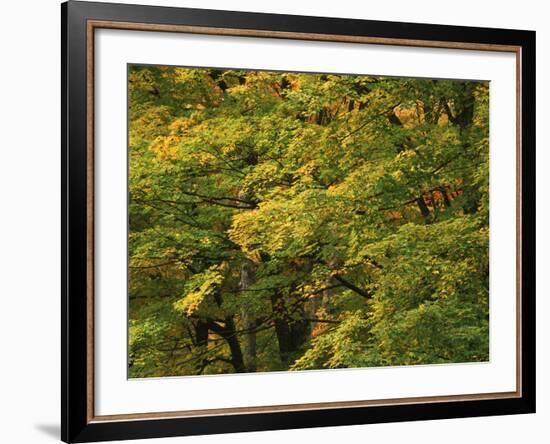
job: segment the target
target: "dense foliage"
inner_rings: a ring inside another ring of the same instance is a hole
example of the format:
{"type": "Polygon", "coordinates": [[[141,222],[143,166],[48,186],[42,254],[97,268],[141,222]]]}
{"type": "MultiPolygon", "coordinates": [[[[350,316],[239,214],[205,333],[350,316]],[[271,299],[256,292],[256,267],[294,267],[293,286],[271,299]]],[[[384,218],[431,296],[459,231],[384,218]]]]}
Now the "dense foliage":
{"type": "Polygon", "coordinates": [[[141,66],[129,67],[129,373],[135,377],[483,361],[489,359],[488,274],[488,114],[489,84],[482,82],[141,66]]]}

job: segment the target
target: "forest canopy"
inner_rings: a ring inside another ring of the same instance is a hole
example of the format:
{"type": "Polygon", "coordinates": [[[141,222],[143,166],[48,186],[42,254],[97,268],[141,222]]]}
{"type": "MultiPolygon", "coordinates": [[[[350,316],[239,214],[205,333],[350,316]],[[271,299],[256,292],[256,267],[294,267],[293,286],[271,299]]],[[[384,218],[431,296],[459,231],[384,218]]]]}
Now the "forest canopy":
{"type": "Polygon", "coordinates": [[[130,65],[128,70],[129,118],[129,378],[488,361],[489,355],[489,82],[304,73],[130,65]]]}

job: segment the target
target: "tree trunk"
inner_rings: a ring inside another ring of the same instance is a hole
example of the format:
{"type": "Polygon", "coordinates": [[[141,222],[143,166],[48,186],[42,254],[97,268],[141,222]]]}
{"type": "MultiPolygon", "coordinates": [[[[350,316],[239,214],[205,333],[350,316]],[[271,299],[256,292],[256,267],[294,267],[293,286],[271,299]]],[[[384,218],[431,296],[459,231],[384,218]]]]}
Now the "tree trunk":
{"type": "Polygon", "coordinates": [[[283,368],[287,369],[292,362],[295,354],[301,348],[308,338],[310,333],[310,322],[304,319],[298,320],[291,319],[287,312],[283,299],[279,294],[275,293],[271,298],[272,305],[272,309],[275,315],[274,325],[279,347],[280,360],[283,368]]]}
{"type": "Polygon", "coordinates": [[[202,320],[199,320],[195,326],[196,340],[196,345],[199,346],[207,346],[208,342],[208,323],[202,320]]]}
{"type": "Polygon", "coordinates": [[[227,317],[225,320],[225,327],[224,332],[222,335],[228,344],[230,349],[231,355],[231,362],[234,368],[237,373],[242,373],[246,372],[246,365],[245,367],[243,356],[236,332],[235,323],[231,317],[227,317]]]}
{"type": "Polygon", "coordinates": [[[444,204],[446,208],[448,208],[452,205],[451,204],[447,190],[445,187],[442,187],[438,190],[441,192],[444,204]]]}
{"type": "MultiPolygon", "coordinates": [[[[324,289],[321,293],[310,298],[307,302],[306,307],[306,311],[308,314],[309,319],[316,319],[318,310],[321,309],[325,312],[331,298],[331,292],[330,285],[333,279],[329,277],[325,281],[326,286],[327,284],[327,289],[324,289]]],[[[310,335],[316,327],[318,322],[314,321],[310,321],[310,335]]]]}
{"type": "Polygon", "coordinates": [[[281,297],[278,293],[274,293],[271,297],[272,309],[274,316],[274,322],[276,335],[278,340],[280,360],[282,365],[285,369],[288,367],[289,353],[289,342],[290,330],[285,318],[285,310],[283,301],[281,297]]]}
{"type": "MultiPolygon", "coordinates": [[[[231,355],[230,361],[237,373],[242,373],[246,372],[243,356],[237,334],[235,323],[232,316],[227,316],[224,320],[224,325],[222,326],[216,322],[212,321],[208,322],[208,328],[223,338],[227,343],[229,347],[231,355]]],[[[217,305],[221,308],[223,301],[219,292],[215,292],[213,296],[217,305]]]]}
{"type": "Polygon", "coordinates": [[[205,353],[207,349],[208,343],[208,331],[209,333],[208,323],[202,320],[198,320],[195,326],[195,342],[201,353],[202,359],[199,359],[197,370],[197,374],[202,373],[208,364],[208,360],[205,353]]]}
{"type": "MultiPolygon", "coordinates": [[[[257,325],[256,319],[253,318],[250,314],[250,308],[245,305],[242,310],[243,329],[247,332],[244,333],[244,362],[249,372],[256,372],[256,332],[254,331],[257,325]]],[[[255,277],[255,272],[253,263],[247,260],[241,265],[240,276],[240,290],[245,291],[254,283],[255,277]]]]}
{"type": "Polygon", "coordinates": [[[417,199],[417,203],[422,215],[426,220],[429,218],[430,214],[429,208],[427,206],[423,196],[422,196],[417,199]]]}

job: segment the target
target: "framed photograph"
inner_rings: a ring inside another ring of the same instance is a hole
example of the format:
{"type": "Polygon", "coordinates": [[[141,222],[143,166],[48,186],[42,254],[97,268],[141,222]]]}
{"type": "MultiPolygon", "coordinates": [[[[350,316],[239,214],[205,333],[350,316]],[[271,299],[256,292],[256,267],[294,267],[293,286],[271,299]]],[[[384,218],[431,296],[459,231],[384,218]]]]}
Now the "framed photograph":
{"type": "Polygon", "coordinates": [[[535,412],[535,32],[525,31],[69,1],[62,5],[62,440],[80,442],[526,413],[535,412]]]}

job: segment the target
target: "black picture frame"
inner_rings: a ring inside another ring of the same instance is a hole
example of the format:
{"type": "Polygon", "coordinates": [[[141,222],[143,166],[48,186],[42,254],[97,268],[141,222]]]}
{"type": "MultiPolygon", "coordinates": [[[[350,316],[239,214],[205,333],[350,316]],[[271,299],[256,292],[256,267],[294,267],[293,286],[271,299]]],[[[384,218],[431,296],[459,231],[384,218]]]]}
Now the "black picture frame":
{"type": "Polygon", "coordinates": [[[66,442],[83,442],[300,428],[528,413],[535,413],[535,32],[527,31],[374,21],[162,7],[71,1],[61,4],[62,102],[62,215],[62,326],[61,439],[66,442]],[[339,407],[308,410],[242,413],[238,414],[109,421],[96,421],[90,417],[89,377],[91,371],[88,358],[91,316],[87,300],[89,277],[88,221],[89,217],[87,172],[90,166],[87,156],[89,110],[87,106],[87,25],[90,20],[148,24],[177,25],[272,32],[361,37],[418,41],[495,45],[511,45],[520,48],[521,60],[521,120],[521,188],[521,308],[521,343],[521,395],[509,398],[396,404],[358,407],[339,407]]]}

